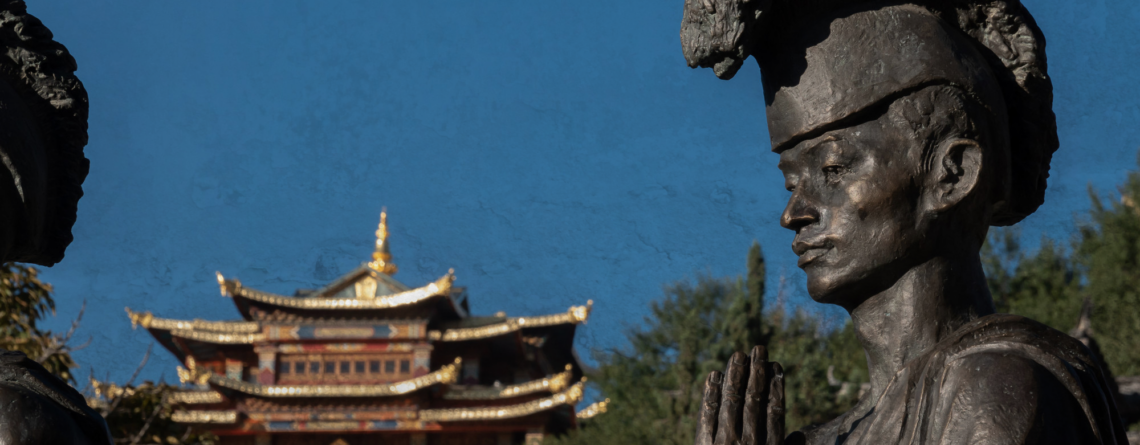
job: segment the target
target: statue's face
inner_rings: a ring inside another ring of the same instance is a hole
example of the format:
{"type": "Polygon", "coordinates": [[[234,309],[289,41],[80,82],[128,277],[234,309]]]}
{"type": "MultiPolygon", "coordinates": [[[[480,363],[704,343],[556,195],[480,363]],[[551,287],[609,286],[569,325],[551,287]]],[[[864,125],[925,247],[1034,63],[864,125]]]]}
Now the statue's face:
{"type": "Polygon", "coordinates": [[[818,137],[803,141],[781,153],[779,166],[785,177],[785,186],[792,193],[781,219],[781,225],[796,232],[792,248],[799,257],[798,265],[806,272],[808,293],[817,301],[852,308],[860,303],[862,299],[888,287],[914,265],[924,252],[926,219],[921,215],[924,178],[921,173],[922,148],[909,137],[890,123],[884,112],[883,117],[857,125],[828,132],[818,137]]]}

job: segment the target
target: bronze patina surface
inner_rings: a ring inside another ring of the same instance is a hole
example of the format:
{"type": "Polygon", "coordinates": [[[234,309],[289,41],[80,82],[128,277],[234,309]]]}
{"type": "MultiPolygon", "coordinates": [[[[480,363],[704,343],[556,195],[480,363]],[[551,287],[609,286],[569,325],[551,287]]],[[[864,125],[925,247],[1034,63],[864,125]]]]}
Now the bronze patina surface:
{"type": "Polygon", "coordinates": [[[1043,201],[1051,156],[1058,146],[1043,34],[1019,0],[926,0],[913,2],[838,0],[687,0],[681,33],[682,48],[691,67],[711,67],[720,78],[731,78],[747,57],[754,56],[761,69],[770,138],[791,196],[779,222],[796,233],[792,246],[807,277],[807,289],[814,300],[846,308],[868,357],[870,388],[853,409],[833,421],[784,436],[782,372],[758,346],[750,356],[736,354],[725,371],[708,377],[697,444],[1124,444],[1127,440],[1107,380],[1086,346],[1071,337],[1023,317],[996,313],[978,255],[990,226],[1012,225],[1035,211],[1043,201]]]}
{"type": "MultiPolygon", "coordinates": [[[[27,13],[24,1],[0,1],[0,90],[0,262],[18,261],[50,266],[60,261],[72,239],[71,231],[89,164],[82,151],[87,141],[87,95],[82,84],[74,75],[77,64],[64,46],[53,40],[52,34],[38,19],[27,13]]],[[[90,408],[81,394],[22,353],[0,350],[0,444],[74,444],[111,445],[112,441],[102,416],[90,408]]]]}

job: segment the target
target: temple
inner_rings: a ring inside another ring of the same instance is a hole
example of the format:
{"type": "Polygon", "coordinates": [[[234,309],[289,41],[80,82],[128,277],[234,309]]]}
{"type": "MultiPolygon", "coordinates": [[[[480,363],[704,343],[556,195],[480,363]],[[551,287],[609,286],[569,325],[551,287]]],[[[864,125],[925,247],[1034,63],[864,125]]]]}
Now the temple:
{"type": "Polygon", "coordinates": [[[469,315],[465,289],[453,285],[453,272],[416,289],[392,279],[397,270],[389,251],[386,213],[382,213],[372,260],[318,290],[299,290],[291,297],[244,287],[239,280],[217,275],[222,294],[233,300],[242,321],[175,320],[126,309],[133,326],[142,326],[182,362],[177,375],[191,389],[173,394],[174,420],[216,433],[223,444],[275,445],[384,443],[417,445],[440,444],[504,445],[540,443],[544,434],[558,434],[577,427],[578,421],[605,411],[604,401],[575,414],[574,405],[582,399],[584,376],[572,346],[576,327],[587,320],[593,302],[557,314],[521,317],[469,315]]]}

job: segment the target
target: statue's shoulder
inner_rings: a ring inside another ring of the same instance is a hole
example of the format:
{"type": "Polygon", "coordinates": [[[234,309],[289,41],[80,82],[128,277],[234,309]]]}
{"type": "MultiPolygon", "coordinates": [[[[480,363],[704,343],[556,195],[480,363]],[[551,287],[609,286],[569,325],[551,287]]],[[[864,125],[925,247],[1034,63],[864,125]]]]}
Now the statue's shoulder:
{"type": "Polygon", "coordinates": [[[0,382],[0,443],[17,445],[32,444],[92,444],[86,436],[69,411],[53,400],[23,386],[6,382],[0,382]]]}
{"type": "Polygon", "coordinates": [[[1009,362],[1009,366],[1042,366],[1058,376],[1071,376],[1100,381],[1105,377],[1088,347],[1069,335],[1026,317],[1009,314],[993,314],[969,322],[941,341],[925,354],[921,362],[929,362],[928,366],[933,365],[952,369],[979,361],[1009,362]]]}
{"type": "Polygon", "coordinates": [[[922,404],[930,419],[945,419],[946,423],[931,428],[944,437],[960,437],[962,443],[987,443],[987,439],[1017,443],[1118,443],[1118,435],[1123,432],[1104,374],[1085,345],[1068,335],[1025,317],[1004,314],[982,317],[964,326],[929,352],[920,372],[924,380],[938,387],[928,389],[935,397],[922,404]]]}
{"type": "Polygon", "coordinates": [[[0,444],[39,444],[43,443],[109,445],[111,441],[105,422],[100,415],[86,405],[86,401],[80,393],[47,371],[42,366],[18,352],[0,350],[0,444]]]}

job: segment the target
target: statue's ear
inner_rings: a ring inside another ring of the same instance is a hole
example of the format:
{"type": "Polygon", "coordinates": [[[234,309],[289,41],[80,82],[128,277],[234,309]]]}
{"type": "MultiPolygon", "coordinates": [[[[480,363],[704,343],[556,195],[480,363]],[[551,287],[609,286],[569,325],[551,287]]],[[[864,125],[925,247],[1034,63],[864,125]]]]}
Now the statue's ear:
{"type": "Polygon", "coordinates": [[[931,155],[930,169],[928,178],[927,197],[928,209],[940,213],[955,206],[968,196],[978,185],[983,166],[983,149],[974,139],[957,138],[946,140],[939,144],[931,155]]]}

